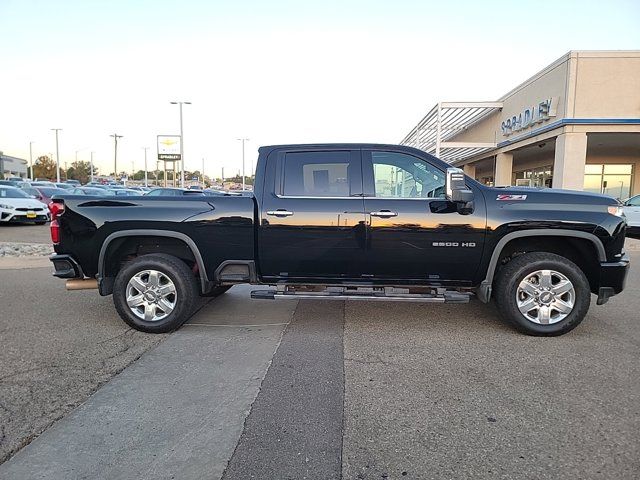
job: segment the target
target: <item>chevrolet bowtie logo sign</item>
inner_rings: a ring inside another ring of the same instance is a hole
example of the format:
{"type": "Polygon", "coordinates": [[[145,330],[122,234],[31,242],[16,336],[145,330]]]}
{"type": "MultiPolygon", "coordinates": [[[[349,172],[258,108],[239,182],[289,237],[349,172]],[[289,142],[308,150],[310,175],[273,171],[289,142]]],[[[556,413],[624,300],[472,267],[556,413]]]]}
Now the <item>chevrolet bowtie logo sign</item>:
{"type": "Polygon", "coordinates": [[[158,135],[157,140],[158,159],[166,161],[177,161],[181,160],[181,139],[179,135],[158,135]]]}

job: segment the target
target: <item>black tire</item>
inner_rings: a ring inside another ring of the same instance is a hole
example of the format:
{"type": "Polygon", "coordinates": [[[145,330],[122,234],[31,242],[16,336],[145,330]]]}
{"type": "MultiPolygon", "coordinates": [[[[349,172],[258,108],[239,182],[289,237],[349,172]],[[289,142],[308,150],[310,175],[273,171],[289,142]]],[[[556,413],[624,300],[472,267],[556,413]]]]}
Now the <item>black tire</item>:
{"type": "Polygon", "coordinates": [[[113,293],[113,298],[115,307],[120,316],[128,325],[137,330],[150,333],[163,333],[172,331],[180,327],[190,316],[194,312],[199,292],[198,282],[188,265],[176,257],[166,254],[149,254],[138,257],[124,265],[115,278],[113,293]],[[160,320],[148,321],[137,316],[127,302],[127,292],[129,281],[136,275],[146,270],[155,270],[167,277],[173,284],[175,288],[175,306],[171,312],[160,320]]]}
{"type": "Polygon", "coordinates": [[[39,226],[44,225],[46,224],[46,220],[45,222],[35,222],[36,225],[41,225],[39,226]]]}
{"type": "Polygon", "coordinates": [[[581,323],[590,307],[591,295],[589,283],[583,271],[573,262],[562,256],[545,252],[534,252],[519,255],[509,262],[498,271],[496,280],[494,284],[494,298],[502,318],[523,333],[538,336],[555,336],[567,333],[581,323]],[[573,301],[573,308],[564,319],[550,324],[539,324],[527,318],[520,311],[517,304],[517,295],[520,282],[527,278],[534,272],[541,270],[550,270],[561,273],[572,283],[575,294],[573,301]]]}

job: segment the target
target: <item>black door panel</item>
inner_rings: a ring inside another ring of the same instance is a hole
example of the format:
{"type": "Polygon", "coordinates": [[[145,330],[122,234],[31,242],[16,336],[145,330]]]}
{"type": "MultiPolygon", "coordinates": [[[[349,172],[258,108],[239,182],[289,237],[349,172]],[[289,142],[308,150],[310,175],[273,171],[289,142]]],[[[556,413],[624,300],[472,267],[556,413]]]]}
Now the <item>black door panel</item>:
{"type": "Polygon", "coordinates": [[[405,153],[398,153],[391,151],[363,151],[363,173],[368,233],[365,274],[379,279],[399,282],[439,284],[471,282],[478,267],[483,248],[486,222],[485,204],[480,192],[476,192],[475,212],[467,215],[460,215],[454,205],[444,199],[444,185],[445,173],[425,160],[405,153]]]}
{"type": "Polygon", "coordinates": [[[274,169],[271,176],[267,174],[261,214],[261,223],[259,231],[260,267],[262,277],[266,280],[282,279],[319,280],[360,278],[363,268],[366,233],[362,187],[361,163],[359,150],[310,150],[301,151],[297,150],[277,152],[278,158],[269,160],[274,169]]]}

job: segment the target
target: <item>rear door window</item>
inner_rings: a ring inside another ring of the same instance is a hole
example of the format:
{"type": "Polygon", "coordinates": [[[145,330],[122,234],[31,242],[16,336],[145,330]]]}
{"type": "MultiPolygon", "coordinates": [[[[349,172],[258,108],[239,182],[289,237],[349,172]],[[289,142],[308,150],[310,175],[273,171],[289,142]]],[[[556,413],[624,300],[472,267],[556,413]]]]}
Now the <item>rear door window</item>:
{"type": "Polygon", "coordinates": [[[285,154],[282,166],[282,182],[281,193],[285,196],[328,197],[348,197],[352,194],[353,186],[361,177],[359,161],[355,161],[354,156],[351,151],[312,151],[308,152],[289,152],[285,154]]]}

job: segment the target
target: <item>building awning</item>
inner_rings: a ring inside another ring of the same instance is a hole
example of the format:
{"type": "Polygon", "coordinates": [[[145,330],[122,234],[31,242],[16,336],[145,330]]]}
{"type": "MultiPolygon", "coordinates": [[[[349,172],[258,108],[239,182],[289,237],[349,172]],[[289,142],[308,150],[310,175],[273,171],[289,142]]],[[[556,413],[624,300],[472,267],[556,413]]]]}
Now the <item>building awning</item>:
{"type": "Polygon", "coordinates": [[[434,106],[400,143],[420,149],[450,163],[455,162],[478,155],[497,147],[495,142],[470,142],[448,141],[454,137],[478,122],[496,110],[502,110],[503,102],[440,102],[434,106]]]}

